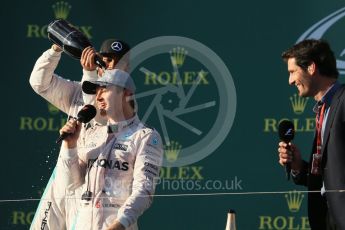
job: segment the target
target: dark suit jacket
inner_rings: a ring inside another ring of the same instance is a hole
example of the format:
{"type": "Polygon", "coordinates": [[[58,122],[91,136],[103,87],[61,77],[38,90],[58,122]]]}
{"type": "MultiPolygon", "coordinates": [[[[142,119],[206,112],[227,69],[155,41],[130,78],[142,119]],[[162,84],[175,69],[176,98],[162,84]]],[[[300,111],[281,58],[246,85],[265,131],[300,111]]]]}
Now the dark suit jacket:
{"type": "MultiPolygon", "coordinates": [[[[304,162],[302,171],[298,176],[293,177],[296,184],[307,186],[309,191],[320,191],[323,181],[325,186],[326,190],[345,190],[345,87],[343,84],[337,91],[333,97],[327,119],[323,137],[323,143],[321,151],[323,155],[322,162],[322,176],[317,176],[310,174],[312,158],[312,154],[308,162],[310,163],[304,162]]],[[[333,218],[338,229],[345,230],[345,192],[326,192],[326,199],[318,192],[308,194],[308,213],[310,225],[313,230],[315,229],[326,230],[326,217],[328,211],[333,218]]],[[[313,148],[312,153],[315,152],[313,148]]]]}

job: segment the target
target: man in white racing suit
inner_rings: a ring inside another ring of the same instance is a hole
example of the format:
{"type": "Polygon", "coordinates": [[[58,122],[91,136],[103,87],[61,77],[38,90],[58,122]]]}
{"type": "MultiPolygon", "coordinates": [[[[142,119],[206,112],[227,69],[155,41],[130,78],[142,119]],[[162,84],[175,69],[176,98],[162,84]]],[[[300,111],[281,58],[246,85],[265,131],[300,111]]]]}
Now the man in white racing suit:
{"type": "MultiPolygon", "coordinates": [[[[61,57],[61,50],[57,45],[53,45],[50,49],[44,52],[41,57],[37,60],[30,77],[30,83],[35,92],[39,94],[49,102],[71,117],[75,117],[80,109],[84,104],[94,104],[94,96],[88,97],[83,94],[81,88],[81,83],[67,80],[60,77],[54,73],[61,57]]],[[[58,230],[65,229],[71,229],[73,224],[72,221],[74,219],[78,200],[80,197],[77,190],[66,189],[56,183],[56,178],[57,174],[56,169],[54,169],[37,209],[33,220],[30,229],[58,230]]],[[[129,47],[125,42],[115,39],[109,39],[104,41],[101,47],[100,53],[104,62],[106,63],[107,69],[113,69],[119,61],[128,51],[129,47]],[[120,41],[122,49],[115,50],[111,48],[113,43],[119,43],[120,41]]],[[[83,140],[89,142],[88,149],[103,144],[97,140],[103,140],[102,134],[107,135],[106,120],[100,116],[96,116],[85,128],[82,134],[83,140]]],[[[85,80],[96,80],[98,77],[96,66],[94,62],[94,57],[96,53],[92,47],[88,47],[83,51],[80,62],[83,68],[83,73],[82,82],[85,80]]],[[[124,69],[128,69],[127,64],[119,67],[124,69]]]]}
{"type": "Polygon", "coordinates": [[[69,120],[59,133],[71,133],[63,142],[57,166],[59,176],[58,181],[66,187],[76,187],[81,185],[83,193],[74,225],[75,229],[81,229],[85,230],[92,229],[112,230],[137,229],[137,218],[150,206],[155,189],[155,180],[159,178],[159,172],[163,155],[163,148],[161,138],[157,131],[142,124],[136,114],[130,99],[135,89],[134,84],[128,73],[118,69],[106,71],[104,75],[96,81],[83,81],[83,91],[87,93],[96,94],[96,102],[101,115],[108,118],[108,134],[101,146],[90,151],[83,148],[85,144],[78,138],[82,126],[74,120],[69,120]]]}

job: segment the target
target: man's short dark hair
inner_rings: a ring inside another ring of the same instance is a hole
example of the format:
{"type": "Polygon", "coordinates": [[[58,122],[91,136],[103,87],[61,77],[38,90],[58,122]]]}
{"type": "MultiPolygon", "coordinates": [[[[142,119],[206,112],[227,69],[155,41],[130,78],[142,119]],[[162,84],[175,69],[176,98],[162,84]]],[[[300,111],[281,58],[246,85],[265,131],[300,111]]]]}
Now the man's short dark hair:
{"type": "Polygon", "coordinates": [[[339,73],[336,66],[336,59],[333,52],[330,47],[327,41],[323,40],[310,39],[306,39],[296,44],[284,52],[282,54],[282,58],[286,61],[291,58],[295,58],[296,64],[306,71],[309,65],[314,62],[320,74],[329,77],[334,78],[338,78],[339,73]]]}

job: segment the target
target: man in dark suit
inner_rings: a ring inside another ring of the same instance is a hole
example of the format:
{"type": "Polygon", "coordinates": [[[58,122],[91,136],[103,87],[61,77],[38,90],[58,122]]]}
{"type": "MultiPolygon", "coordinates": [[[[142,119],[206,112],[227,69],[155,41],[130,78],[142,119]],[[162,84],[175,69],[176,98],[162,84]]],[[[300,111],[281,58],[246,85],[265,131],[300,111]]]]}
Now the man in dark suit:
{"type": "Polygon", "coordinates": [[[290,48],[282,54],[282,57],[287,64],[289,75],[289,84],[297,87],[300,96],[305,97],[313,97],[317,103],[314,108],[316,114],[316,128],[312,151],[308,162],[302,160],[300,152],[295,144],[280,142],[278,150],[279,154],[279,163],[282,165],[290,164],[292,177],[296,184],[307,186],[309,191],[315,191],[308,194],[308,212],[310,225],[312,229],[334,229],[341,230],[345,229],[345,194],[336,190],[345,190],[345,87],[337,82],[338,74],[335,57],[329,45],[326,41],[310,39],[302,41],[290,48]]]}

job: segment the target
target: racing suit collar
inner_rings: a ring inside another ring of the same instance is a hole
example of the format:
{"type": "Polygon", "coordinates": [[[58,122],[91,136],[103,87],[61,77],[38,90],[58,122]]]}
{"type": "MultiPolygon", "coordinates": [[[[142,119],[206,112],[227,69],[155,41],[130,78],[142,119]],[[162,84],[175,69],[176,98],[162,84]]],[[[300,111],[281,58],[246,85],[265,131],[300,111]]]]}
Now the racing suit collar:
{"type": "Polygon", "coordinates": [[[128,127],[129,127],[134,124],[137,124],[139,121],[139,119],[136,113],[133,117],[127,120],[119,122],[114,124],[109,124],[108,122],[108,133],[116,133],[120,132],[128,127]]]}
{"type": "Polygon", "coordinates": [[[107,122],[102,121],[94,119],[93,119],[88,123],[87,123],[85,127],[89,128],[97,126],[103,126],[107,125],[107,122]]]}

